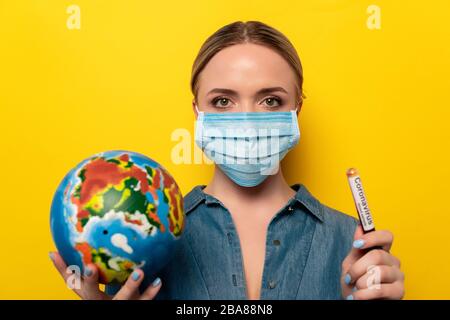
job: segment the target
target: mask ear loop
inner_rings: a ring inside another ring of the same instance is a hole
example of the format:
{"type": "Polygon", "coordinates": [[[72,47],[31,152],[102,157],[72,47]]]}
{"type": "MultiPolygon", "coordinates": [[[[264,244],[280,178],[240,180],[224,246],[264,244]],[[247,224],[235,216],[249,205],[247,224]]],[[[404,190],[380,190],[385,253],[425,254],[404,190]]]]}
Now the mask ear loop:
{"type": "Polygon", "coordinates": [[[199,117],[203,118],[203,116],[205,113],[204,111],[200,111],[198,108],[196,102],[195,104],[195,109],[197,113],[197,117],[199,117]]]}
{"type": "Polygon", "coordinates": [[[195,141],[199,141],[200,145],[199,147],[203,150],[203,138],[202,134],[203,128],[204,112],[199,110],[196,103],[195,104],[195,109],[197,113],[197,120],[196,118],[195,124],[194,137],[195,141]]]}
{"type": "Polygon", "coordinates": [[[300,130],[298,122],[297,114],[298,110],[298,106],[294,109],[296,110],[291,110],[292,117],[291,120],[291,124],[292,128],[296,128],[294,129],[298,134],[294,135],[296,136],[291,136],[290,143],[291,147],[292,146],[294,145],[294,141],[299,139],[300,137],[300,130]]]}

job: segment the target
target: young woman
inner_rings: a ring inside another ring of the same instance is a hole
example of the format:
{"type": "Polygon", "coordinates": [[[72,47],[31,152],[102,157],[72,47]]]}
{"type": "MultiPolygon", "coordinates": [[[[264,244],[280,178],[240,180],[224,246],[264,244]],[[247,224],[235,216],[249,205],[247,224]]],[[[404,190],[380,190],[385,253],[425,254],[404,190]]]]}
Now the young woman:
{"type": "MultiPolygon", "coordinates": [[[[302,88],[303,78],[302,67],[296,51],[288,39],[278,31],[260,22],[234,22],[215,32],[202,46],[193,66],[191,88],[194,96],[193,107],[196,118],[196,142],[216,164],[213,178],[207,186],[196,186],[185,198],[186,227],[175,256],[172,261],[146,290],[137,290],[144,277],[142,270],[135,270],[126,283],[113,294],[111,289],[106,294],[99,290],[95,265],[88,266],[81,289],[75,291],[84,299],[341,299],[401,299],[404,294],[403,274],[400,269],[400,261],[389,252],[394,238],[389,231],[375,231],[364,235],[356,219],[322,204],[302,184],[288,185],[278,164],[287,152],[297,144],[300,134],[297,119],[303,100],[302,88]],[[231,143],[237,143],[231,148],[225,148],[231,143]]],[[[65,278],[65,265],[58,253],[51,253],[52,258],[61,275],[65,278]]]]}

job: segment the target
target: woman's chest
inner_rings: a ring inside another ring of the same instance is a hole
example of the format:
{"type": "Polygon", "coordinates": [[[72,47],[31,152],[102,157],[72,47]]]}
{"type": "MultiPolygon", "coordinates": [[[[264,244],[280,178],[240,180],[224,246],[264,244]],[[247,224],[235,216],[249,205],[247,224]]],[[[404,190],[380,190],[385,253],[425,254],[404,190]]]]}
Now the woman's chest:
{"type": "Polygon", "coordinates": [[[232,215],[236,231],[236,235],[241,249],[243,269],[244,275],[247,298],[252,300],[261,298],[260,296],[265,259],[267,231],[272,216],[267,214],[268,215],[253,213],[249,214],[244,212],[237,212],[232,215]]]}

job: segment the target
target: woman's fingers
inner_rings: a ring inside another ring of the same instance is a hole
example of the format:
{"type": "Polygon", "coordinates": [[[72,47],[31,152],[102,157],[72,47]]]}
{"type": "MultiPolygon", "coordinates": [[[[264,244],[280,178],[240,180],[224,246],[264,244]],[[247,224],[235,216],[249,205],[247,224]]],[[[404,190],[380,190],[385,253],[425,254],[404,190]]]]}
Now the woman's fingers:
{"type": "Polygon", "coordinates": [[[92,300],[102,300],[110,298],[99,289],[98,277],[99,279],[98,269],[95,264],[90,264],[85,267],[82,286],[82,290],[83,299],[92,300]]]}
{"type": "Polygon", "coordinates": [[[145,300],[151,300],[156,296],[160,289],[162,284],[160,278],[156,278],[150,286],[140,295],[139,291],[139,287],[143,280],[144,276],[144,272],[140,269],[136,269],[130,276],[126,282],[119,291],[113,298],[115,300],[136,299],[145,300]]]}
{"type": "MultiPolygon", "coordinates": [[[[144,272],[137,268],[130,276],[126,282],[112,299],[117,300],[137,299],[146,300],[151,300],[156,296],[162,286],[160,278],[156,278],[154,282],[146,289],[141,296],[139,292],[139,287],[143,280],[144,276],[144,272]]],[[[88,264],[85,268],[83,277],[80,277],[79,282],[80,286],[71,288],[73,291],[83,299],[95,300],[104,299],[109,299],[111,298],[100,290],[98,280],[99,276],[98,269],[95,264],[88,264]]],[[[66,264],[57,252],[51,252],[50,257],[59,273],[67,285],[70,276],[74,276],[73,274],[67,271],[68,269],[66,264]]]]}
{"type": "Polygon", "coordinates": [[[353,243],[353,247],[357,249],[365,249],[378,246],[384,250],[389,252],[391,248],[393,241],[393,235],[390,231],[386,230],[376,230],[378,231],[373,231],[362,235],[356,238],[353,243]]]}
{"type": "MultiPolygon", "coordinates": [[[[365,253],[365,252],[357,248],[353,247],[342,263],[342,269],[345,273],[349,269],[351,265],[361,258],[365,253]]],[[[354,236],[354,240],[356,240],[360,238],[364,235],[363,230],[360,224],[359,223],[355,229],[354,236]]]]}
{"type": "Polygon", "coordinates": [[[381,285],[364,289],[355,291],[349,296],[348,295],[347,300],[361,300],[384,299],[402,299],[404,295],[404,286],[402,281],[397,281],[393,283],[381,284],[381,285]]]}
{"type": "Polygon", "coordinates": [[[72,276],[73,274],[69,272],[68,274],[68,269],[66,264],[58,252],[50,252],[49,255],[55,267],[58,271],[61,276],[64,280],[66,286],[73,290],[76,294],[82,298],[82,293],[80,289],[82,288],[79,288],[73,287],[68,285],[69,276],[72,276]]]}
{"type": "Polygon", "coordinates": [[[153,282],[144,292],[140,297],[140,300],[151,300],[156,296],[160,289],[162,284],[161,281],[161,280],[158,276],[153,282]]]}
{"type": "Polygon", "coordinates": [[[97,267],[93,263],[85,267],[85,272],[83,276],[74,274],[68,269],[66,264],[60,255],[56,252],[51,252],[50,257],[54,264],[56,268],[64,280],[66,284],[66,286],[73,290],[80,298],[85,299],[92,300],[107,299],[108,297],[99,289],[98,282],[98,271],[97,267]],[[69,279],[69,277],[80,277],[77,279],[69,279]]]}
{"type": "Polygon", "coordinates": [[[402,271],[396,266],[391,266],[381,265],[379,266],[374,266],[367,272],[357,280],[355,285],[357,290],[366,289],[375,286],[382,283],[393,283],[397,281],[404,281],[404,275],[402,271]]]}
{"type": "Polygon", "coordinates": [[[49,256],[53,263],[56,268],[65,281],[66,280],[68,275],[66,274],[67,266],[61,257],[57,252],[51,252],[50,251],[49,256]]]}
{"type": "Polygon", "coordinates": [[[138,291],[139,286],[142,282],[144,275],[143,271],[139,269],[137,269],[133,271],[133,272],[128,278],[124,285],[122,287],[114,297],[113,299],[116,300],[124,300],[137,299],[139,296],[139,289],[138,291]]]}
{"type": "Polygon", "coordinates": [[[393,234],[386,230],[374,231],[364,234],[361,233],[362,229],[359,225],[354,235],[353,248],[342,264],[342,292],[349,299],[401,299],[404,294],[404,274],[400,270],[400,260],[389,253],[393,242],[393,234]]]}
{"type": "Polygon", "coordinates": [[[368,252],[356,262],[352,264],[345,275],[345,281],[346,285],[354,283],[374,266],[386,265],[389,266],[395,266],[399,267],[399,260],[384,250],[375,249],[368,252]]]}

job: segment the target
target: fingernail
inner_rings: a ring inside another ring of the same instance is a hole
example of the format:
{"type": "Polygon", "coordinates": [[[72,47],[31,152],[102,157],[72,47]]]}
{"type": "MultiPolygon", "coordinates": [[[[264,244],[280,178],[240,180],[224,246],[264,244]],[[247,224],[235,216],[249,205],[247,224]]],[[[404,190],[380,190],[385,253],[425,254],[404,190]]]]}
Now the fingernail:
{"type": "Polygon", "coordinates": [[[132,274],[132,278],[135,282],[136,281],[139,279],[140,276],[140,273],[138,271],[134,271],[132,274]]]}
{"type": "Polygon", "coordinates": [[[347,285],[350,284],[351,280],[351,276],[348,274],[346,274],[344,280],[344,281],[347,285]]]}
{"type": "Polygon", "coordinates": [[[53,262],[54,258],[54,253],[53,252],[49,252],[49,257],[53,262]]]}
{"type": "Polygon", "coordinates": [[[93,271],[88,267],[86,267],[85,270],[85,276],[90,277],[93,273],[93,271]]]}
{"type": "Polygon", "coordinates": [[[348,295],[346,298],[346,300],[354,300],[354,299],[353,295],[348,295]]]}
{"type": "Polygon", "coordinates": [[[355,240],[353,243],[353,247],[356,248],[362,248],[364,246],[365,242],[363,239],[357,239],[359,240],[355,240]]]}
{"type": "Polygon", "coordinates": [[[152,283],[153,288],[154,287],[157,287],[161,282],[161,280],[158,276],[152,283]]]}
{"type": "Polygon", "coordinates": [[[352,292],[353,292],[357,291],[357,287],[356,286],[352,288],[352,292]]]}

